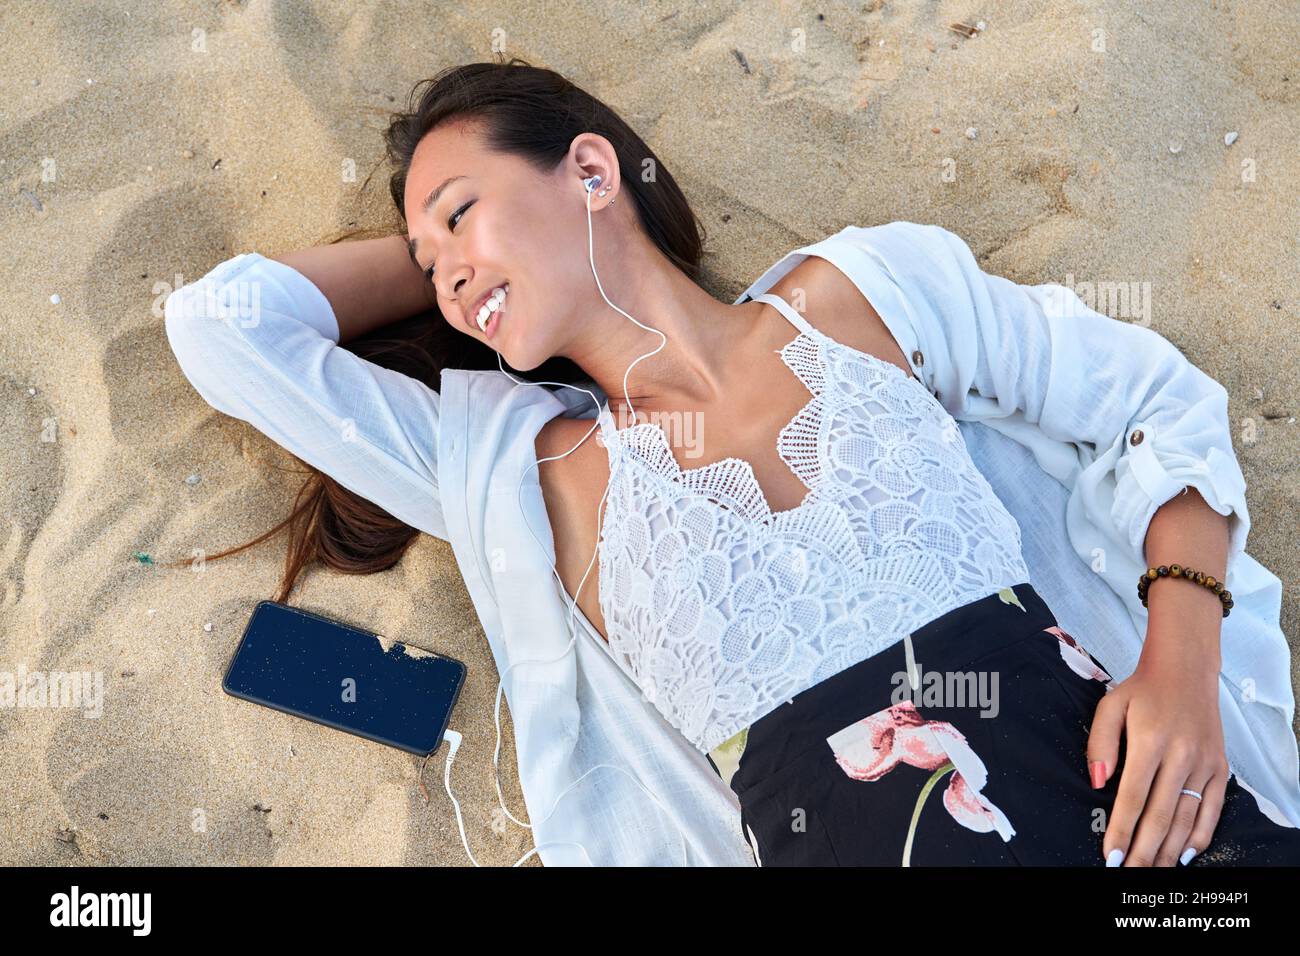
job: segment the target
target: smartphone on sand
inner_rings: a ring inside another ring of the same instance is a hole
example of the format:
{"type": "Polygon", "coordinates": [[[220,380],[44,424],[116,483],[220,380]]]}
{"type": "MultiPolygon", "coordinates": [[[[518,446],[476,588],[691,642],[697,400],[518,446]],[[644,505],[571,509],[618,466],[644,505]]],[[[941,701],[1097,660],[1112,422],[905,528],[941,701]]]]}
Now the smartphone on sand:
{"type": "Polygon", "coordinates": [[[255,607],[223,680],[223,690],[230,695],[424,757],[438,749],[465,678],[466,666],[455,659],[416,648],[316,614],[266,599],[255,607]]]}

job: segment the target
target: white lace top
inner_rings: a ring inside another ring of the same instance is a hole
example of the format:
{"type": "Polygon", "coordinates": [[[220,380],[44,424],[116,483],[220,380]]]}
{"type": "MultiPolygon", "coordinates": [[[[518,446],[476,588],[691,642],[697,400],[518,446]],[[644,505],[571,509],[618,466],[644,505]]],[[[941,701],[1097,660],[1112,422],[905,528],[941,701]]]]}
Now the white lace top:
{"type": "Polygon", "coordinates": [[[661,425],[648,420],[617,430],[607,405],[599,414],[611,475],[599,546],[600,602],[611,654],[670,723],[706,753],[805,689],[879,652],[945,612],[1030,579],[1021,551],[1020,528],[973,463],[954,420],[921,382],[891,363],[843,345],[817,330],[776,294],[760,294],[801,331],[779,354],[812,395],[808,403],[779,433],[778,453],[809,490],[795,509],[773,513],[749,463],[735,457],[685,471],[677,464],[661,425]]]}

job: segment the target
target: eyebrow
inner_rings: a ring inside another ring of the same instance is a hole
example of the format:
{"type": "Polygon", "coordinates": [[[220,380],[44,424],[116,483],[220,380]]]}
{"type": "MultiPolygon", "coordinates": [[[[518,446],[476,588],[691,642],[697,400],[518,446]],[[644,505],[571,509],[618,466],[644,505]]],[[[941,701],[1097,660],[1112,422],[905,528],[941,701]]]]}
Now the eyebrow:
{"type": "Polygon", "coordinates": [[[458,175],[450,177],[430,192],[421,205],[421,213],[426,212],[435,204],[442,194],[451,183],[461,179],[468,178],[464,175],[458,175]]]}
{"type": "MultiPolygon", "coordinates": [[[[438,200],[451,183],[468,177],[462,174],[450,177],[432,190],[420,205],[420,213],[426,213],[438,200]]],[[[412,238],[407,242],[408,253],[413,263],[419,268],[419,264],[416,258],[416,251],[418,243],[417,239],[412,238]]]]}

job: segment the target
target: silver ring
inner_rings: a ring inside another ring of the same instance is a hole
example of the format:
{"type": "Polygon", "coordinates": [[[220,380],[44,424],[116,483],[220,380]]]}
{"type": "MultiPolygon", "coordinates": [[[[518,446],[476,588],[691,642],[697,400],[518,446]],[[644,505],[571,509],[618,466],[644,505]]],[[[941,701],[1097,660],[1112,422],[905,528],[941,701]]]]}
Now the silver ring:
{"type": "Polygon", "coordinates": [[[1199,800],[1203,798],[1202,794],[1190,789],[1186,788],[1182,788],[1181,793],[1194,797],[1199,800]]]}

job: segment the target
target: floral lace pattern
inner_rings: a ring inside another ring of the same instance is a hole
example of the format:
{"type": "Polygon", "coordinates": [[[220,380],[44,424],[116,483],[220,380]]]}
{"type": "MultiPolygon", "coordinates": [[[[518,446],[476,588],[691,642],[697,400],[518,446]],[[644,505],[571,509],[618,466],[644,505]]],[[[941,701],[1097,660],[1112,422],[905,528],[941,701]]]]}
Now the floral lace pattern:
{"type": "Polygon", "coordinates": [[[784,364],[807,386],[812,398],[779,433],[778,453],[809,490],[795,509],[773,513],[749,463],[735,457],[688,470],[678,466],[663,430],[652,420],[616,430],[607,408],[600,415],[611,475],[599,546],[600,604],[613,657],[669,722],[706,753],[800,692],[877,653],[947,611],[1030,579],[1021,554],[1020,529],[971,460],[957,424],[925,386],[893,364],[840,344],[804,322],[799,335],[779,351],[784,364]]]}

